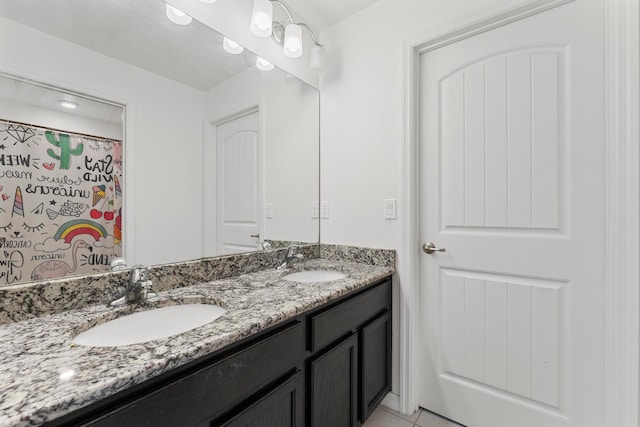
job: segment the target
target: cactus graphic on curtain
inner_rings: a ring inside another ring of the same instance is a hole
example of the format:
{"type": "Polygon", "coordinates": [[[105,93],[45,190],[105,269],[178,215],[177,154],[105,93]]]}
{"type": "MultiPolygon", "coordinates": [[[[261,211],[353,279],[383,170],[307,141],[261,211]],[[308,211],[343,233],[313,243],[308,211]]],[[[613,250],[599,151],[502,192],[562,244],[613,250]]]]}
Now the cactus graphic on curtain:
{"type": "Polygon", "coordinates": [[[114,140],[55,130],[8,121],[0,120],[0,286],[105,271],[113,257],[122,256],[122,142],[114,140]]]}

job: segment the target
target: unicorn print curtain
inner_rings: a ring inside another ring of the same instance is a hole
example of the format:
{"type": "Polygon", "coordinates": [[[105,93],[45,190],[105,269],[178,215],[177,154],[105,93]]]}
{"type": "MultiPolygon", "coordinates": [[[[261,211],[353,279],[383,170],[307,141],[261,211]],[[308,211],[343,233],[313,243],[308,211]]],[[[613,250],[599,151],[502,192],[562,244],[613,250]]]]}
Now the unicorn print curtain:
{"type": "Polygon", "coordinates": [[[0,286],[105,271],[112,257],[121,256],[122,214],[122,142],[7,121],[0,120],[0,286]]]}

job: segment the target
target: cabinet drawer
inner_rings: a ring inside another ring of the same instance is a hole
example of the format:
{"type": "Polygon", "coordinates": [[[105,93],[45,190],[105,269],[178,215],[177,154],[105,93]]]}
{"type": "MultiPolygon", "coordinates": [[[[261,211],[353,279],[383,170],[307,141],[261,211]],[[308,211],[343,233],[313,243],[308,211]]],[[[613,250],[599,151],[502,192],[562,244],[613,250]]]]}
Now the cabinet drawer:
{"type": "Polygon", "coordinates": [[[376,315],[378,313],[388,308],[391,300],[391,281],[388,280],[361,294],[336,305],[326,310],[310,315],[311,345],[311,352],[315,351],[336,340],[350,331],[354,331],[359,326],[376,315]]]}
{"type": "Polygon", "coordinates": [[[304,332],[301,321],[296,323],[214,363],[127,404],[96,420],[90,425],[109,426],[135,425],[140,426],[192,426],[205,419],[220,413],[230,405],[247,397],[269,381],[273,381],[300,361],[304,351],[304,332]]]}

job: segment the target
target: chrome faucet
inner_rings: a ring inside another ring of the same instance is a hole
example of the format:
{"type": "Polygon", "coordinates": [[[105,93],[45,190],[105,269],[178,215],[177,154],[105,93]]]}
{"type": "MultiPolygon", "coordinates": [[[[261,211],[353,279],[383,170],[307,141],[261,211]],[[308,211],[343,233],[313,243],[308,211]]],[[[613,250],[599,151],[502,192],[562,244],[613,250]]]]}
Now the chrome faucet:
{"type": "Polygon", "coordinates": [[[130,270],[129,281],[123,296],[109,303],[110,306],[117,306],[138,303],[147,300],[148,298],[157,296],[157,294],[151,291],[151,282],[148,278],[148,268],[142,265],[135,265],[130,270]]]}
{"type": "Polygon", "coordinates": [[[298,254],[297,251],[300,248],[296,245],[290,245],[285,252],[285,253],[280,264],[277,268],[277,270],[281,270],[291,266],[289,265],[296,261],[304,258],[303,254],[298,254]]]}

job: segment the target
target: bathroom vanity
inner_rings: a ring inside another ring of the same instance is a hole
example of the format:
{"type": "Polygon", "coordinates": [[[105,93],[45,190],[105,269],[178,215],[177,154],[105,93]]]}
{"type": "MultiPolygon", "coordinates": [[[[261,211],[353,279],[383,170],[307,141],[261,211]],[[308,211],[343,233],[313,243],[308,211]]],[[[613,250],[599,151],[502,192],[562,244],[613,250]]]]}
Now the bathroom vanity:
{"type": "Polygon", "coordinates": [[[194,425],[231,426],[359,426],[390,390],[391,372],[391,279],[385,279],[289,320],[261,333],[194,361],[186,365],[54,421],[50,425],[86,424],[96,426],[152,425],[190,426],[194,425]]]}
{"type": "MultiPolygon", "coordinates": [[[[64,309],[49,315],[0,325],[0,426],[53,425],[152,425],[359,426],[390,390],[391,370],[391,276],[394,271],[394,252],[320,245],[319,253],[284,271],[269,267],[254,268],[280,252],[276,251],[153,267],[150,271],[158,296],[146,302],[120,307],[91,303],[75,309],[64,309]],[[77,334],[116,318],[175,304],[215,304],[226,309],[225,314],[210,323],[168,338],[112,347],[73,345],[77,334]],[[305,283],[298,274],[304,271],[332,271],[345,277],[305,283]]],[[[46,284],[47,292],[39,293],[40,285],[27,285],[13,296],[15,308],[28,297],[31,307],[53,304],[46,310],[53,310],[56,301],[69,302],[63,296],[104,283],[123,279],[117,272],[83,279],[82,283],[72,285],[69,280],[46,284]],[[62,297],[52,297],[58,288],[62,297]]]]}

